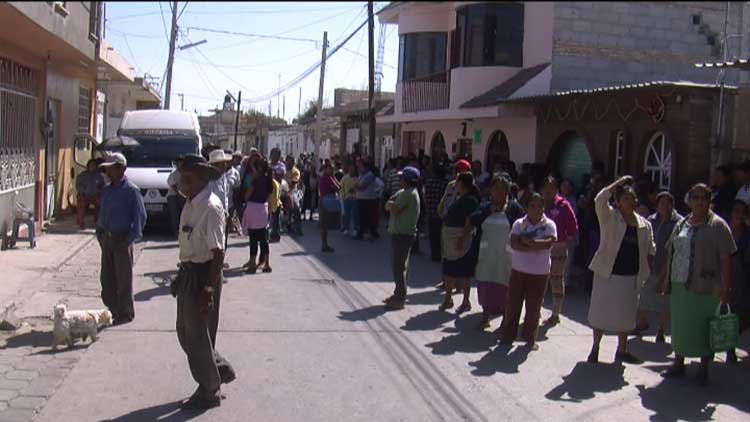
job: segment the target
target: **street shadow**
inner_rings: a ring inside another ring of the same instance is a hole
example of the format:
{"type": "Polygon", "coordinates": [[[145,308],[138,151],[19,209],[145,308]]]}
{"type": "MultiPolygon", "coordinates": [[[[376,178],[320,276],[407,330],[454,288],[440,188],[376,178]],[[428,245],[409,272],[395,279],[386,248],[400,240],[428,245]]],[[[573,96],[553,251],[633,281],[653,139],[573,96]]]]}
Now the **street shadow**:
{"type": "Polygon", "coordinates": [[[143,247],[144,250],[160,250],[177,249],[179,248],[179,244],[173,243],[175,244],[166,244],[147,246],[143,247]]]}
{"type": "MultiPolygon", "coordinates": [[[[497,337],[493,334],[482,331],[477,328],[482,314],[477,313],[462,317],[457,318],[453,327],[445,327],[442,332],[448,334],[437,342],[426,344],[426,347],[431,348],[434,355],[451,355],[457,353],[479,353],[488,351],[497,344],[497,337]]],[[[450,316],[456,318],[455,313],[450,316]]]]}
{"type": "Polygon", "coordinates": [[[159,286],[169,286],[174,278],[177,277],[178,269],[164,271],[144,273],[144,277],[149,277],[152,279],[153,283],[159,286]]]}
{"type": "Polygon", "coordinates": [[[428,290],[410,294],[406,297],[408,303],[414,305],[437,305],[441,304],[444,299],[444,294],[443,290],[428,290]]]}
{"type": "Polygon", "coordinates": [[[6,339],[5,344],[5,348],[34,347],[34,348],[41,347],[50,347],[53,340],[53,336],[51,331],[42,331],[32,330],[32,331],[12,336],[6,339]]]}
{"type": "Polygon", "coordinates": [[[192,410],[182,409],[180,401],[172,402],[137,410],[113,419],[104,419],[99,422],[135,422],[150,421],[171,422],[182,422],[191,420],[203,414],[207,410],[192,410]]]}
{"type": "Polygon", "coordinates": [[[352,311],[341,311],[338,318],[345,321],[356,322],[361,322],[370,320],[375,319],[385,314],[388,310],[382,305],[374,305],[365,308],[359,309],[352,311]]]}
{"type": "Polygon", "coordinates": [[[240,268],[230,268],[232,269],[227,269],[223,271],[223,275],[225,279],[241,277],[245,275],[250,275],[246,273],[244,269],[240,268]]]}
{"type": "Polygon", "coordinates": [[[654,342],[645,341],[641,338],[635,337],[628,340],[628,350],[629,350],[645,362],[667,363],[671,363],[670,355],[672,354],[672,346],[668,343],[659,344],[654,342]]]}
{"type": "MultiPolygon", "coordinates": [[[[474,367],[470,374],[480,377],[486,377],[491,376],[498,372],[502,373],[511,374],[519,373],[519,368],[527,359],[531,349],[524,346],[512,348],[511,346],[500,345],[483,356],[480,360],[473,362],[469,362],[470,366],[474,367]]],[[[497,340],[495,336],[488,336],[492,340],[492,344],[497,344],[497,340]]]]}
{"type": "MultiPolygon", "coordinates": [[[[569,375],[562,377],[563,382],[548,392],[545,396],[548,400],[578,403],[594,398],[597,393],[608,393],[617,391],[628,385],[624,378],[624,365],[620,363],[606,364],[593,364],[585,362],[578,362],[569,375]]],[[[671,396],[670,401],[673,401],[676,396],[671,396]]]]}
{"type": "MultiPolygon", "coordinates": [[[[674,422],[678,421],[699,422],[713,420],[716,409],[719,405],[725,405],[745,413],[750,412],[750,402],[747,398],[747,368],[739,369],[730,365],[715,362],[711,367],[708,387],[703,388],[698,386],[695,377],[698,367],[698,362],[688,365],[686,377],[679,379],[664,379],[658,384],[650,388],[643,385],[636,385],[643,407],[654,412],[651,417],[651,421],[661,421],[674,422]]],[[[658,372],[667,369],[670,365],[654,365],[645,368],[658,372]]]]}
{"type": "Polygon", "coordinates": [[[406,331],[430,331],[438,329],[448,322],[457,318],[454,313],[435,309],[410,317],[401,328],[406,331]]]}
{"type": "Polygon", "coordinates": [[[159,286],[146,290],[139,292],[133,295],[134,300],[139,302],[148,301],[156,297],[169,295],[171,294],[169,285],[159,285],[159,286]]]}
{"type": "Polygon", "coordinates": [[[282,257],[289,257],[302,256],[306,256],[310,255],[310,253],[303,251],[299,251],[295,252],[290,252],[281,254],[282,257]]]}

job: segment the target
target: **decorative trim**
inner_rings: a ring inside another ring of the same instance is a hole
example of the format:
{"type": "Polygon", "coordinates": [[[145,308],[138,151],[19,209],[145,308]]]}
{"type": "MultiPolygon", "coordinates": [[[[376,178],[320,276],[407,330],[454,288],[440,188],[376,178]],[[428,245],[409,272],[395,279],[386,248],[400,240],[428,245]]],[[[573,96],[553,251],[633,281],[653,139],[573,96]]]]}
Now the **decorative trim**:
{"type": "Polygon", "coordinates": [[[665,103],[662,97],[671,97],[675,91],[673,88],[669,93],[649,95],[642,103],[638,96],[633,97],[632,102],[633,105],[631,109],[627,105],[621,106],[616,99],[611,99],[603,106],[598,102],[591,99],[584,99],[580,108],[581,103],[581,99],[574,99],[568,102],[567,106],[554,104],[543,108],[543,120],[547,124],[553,116],[559,121],[566,121],[572,112],[576,121],[581,121],[585,116],[589,107],[593,105],[593,117],[595,121],[600,121],[609,114],[610,110],[614,107],[618,116],[623,122],[627,122],[636,111],[641,111],[652,119],[653,123],[659,123],[663,121],[665,117],[666,109],[665,103]]]}

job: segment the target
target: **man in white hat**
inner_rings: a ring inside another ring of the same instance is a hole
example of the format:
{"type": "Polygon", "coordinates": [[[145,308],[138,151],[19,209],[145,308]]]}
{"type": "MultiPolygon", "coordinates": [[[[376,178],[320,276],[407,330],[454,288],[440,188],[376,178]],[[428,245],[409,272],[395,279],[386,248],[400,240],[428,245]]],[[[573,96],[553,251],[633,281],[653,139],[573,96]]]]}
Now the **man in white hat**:
{"type": "Polygon", "coordinates": [[[113,316],[113,325],[126,324],[134,319],[133,289],[132,287],[133,243],[141,239],[147,216],[142,196],[138,187],[125,176],[127,161],[122,153],[114,153],[106,158],[100,166],[105,168],[110,184],[102,190],[100,207],[96,231],[98,241],[102,250],[100,278],[102,289],[102,300],[113,316]]]}

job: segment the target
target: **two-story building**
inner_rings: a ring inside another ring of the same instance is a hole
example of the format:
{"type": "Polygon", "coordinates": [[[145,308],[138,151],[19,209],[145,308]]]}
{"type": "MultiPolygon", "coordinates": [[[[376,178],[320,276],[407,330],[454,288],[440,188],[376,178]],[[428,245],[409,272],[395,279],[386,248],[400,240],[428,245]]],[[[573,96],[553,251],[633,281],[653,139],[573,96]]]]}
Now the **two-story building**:
{"type": "MultiPolygon", "coordinates": [[[[609,176],[625,171],[635,174],[647,173],[662,187],[669,188],[672,180],[698,179],[708,175],[709,163],[682,179],[675,171],[670,152],[685,146],[684,142],[699,142],[690,155],[680,154],[679,166],[694,169],[697,157],[711,155],[710,144],[719,142],[714,135],[721,89],[715,72],[698,69],[692,64],[725,55],[746,57],[750,48],[750,36],[729,36],[723,42],[724,34],[748,34],[750,27],[750,8],[744,3],[680,2],[393,2],[378,13],[380,23],[397,24],[400,38],[398,77],[393,112],[378,116],[378,122],[401,123],[400,138],[401,154],[422,153],[432,155],[471,156],[489,167],[502,160],[543,163],[567,176],[579,178],[596,161],[602,161],[609,176]],[[689,138],[685,133],[685,121],[701,126],[689,138]]],[[[735,92],[732,87],[747,82],[747,75],[727,74],[723,99],[735,92]]]]}
{"type": "Polygon", "coordinates": [[[101,2],[2,2],[0,6],[0,223],[4,235],[9,231],[15,202],[19,202],[34,208],[36,221],[41,222],[67,207],[66,195],[72,185],[72,143],[76,133],[91,134],[94,127],[97,67],[97,44],[100,32],[101,2]]]}

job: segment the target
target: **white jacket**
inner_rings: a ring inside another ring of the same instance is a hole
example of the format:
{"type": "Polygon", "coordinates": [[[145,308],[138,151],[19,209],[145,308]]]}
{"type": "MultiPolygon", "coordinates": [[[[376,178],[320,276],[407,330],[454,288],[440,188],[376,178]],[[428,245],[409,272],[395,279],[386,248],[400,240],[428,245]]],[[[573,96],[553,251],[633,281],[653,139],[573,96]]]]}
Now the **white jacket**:
{"type": "MultiPolygon", "coordinates": [[[[620,211],[610,206],[608,202],[612,195],[609,189],[604,188],[595,198],[595,208],[600,228],[600,241],[599,246],[590,264],[589,269],[599,276],[607,279],[611,276],[614,264],[627,228],[627,225],[620,211]]],[[[636,213],[637,223],[637,231],[639,255],[639,270],[637,276],[638,287],[642,287],[650,274],[650,269],[648,261],[648,255],[655,256],[655,247],[651,225],[646,219],[636,213]]]]}

